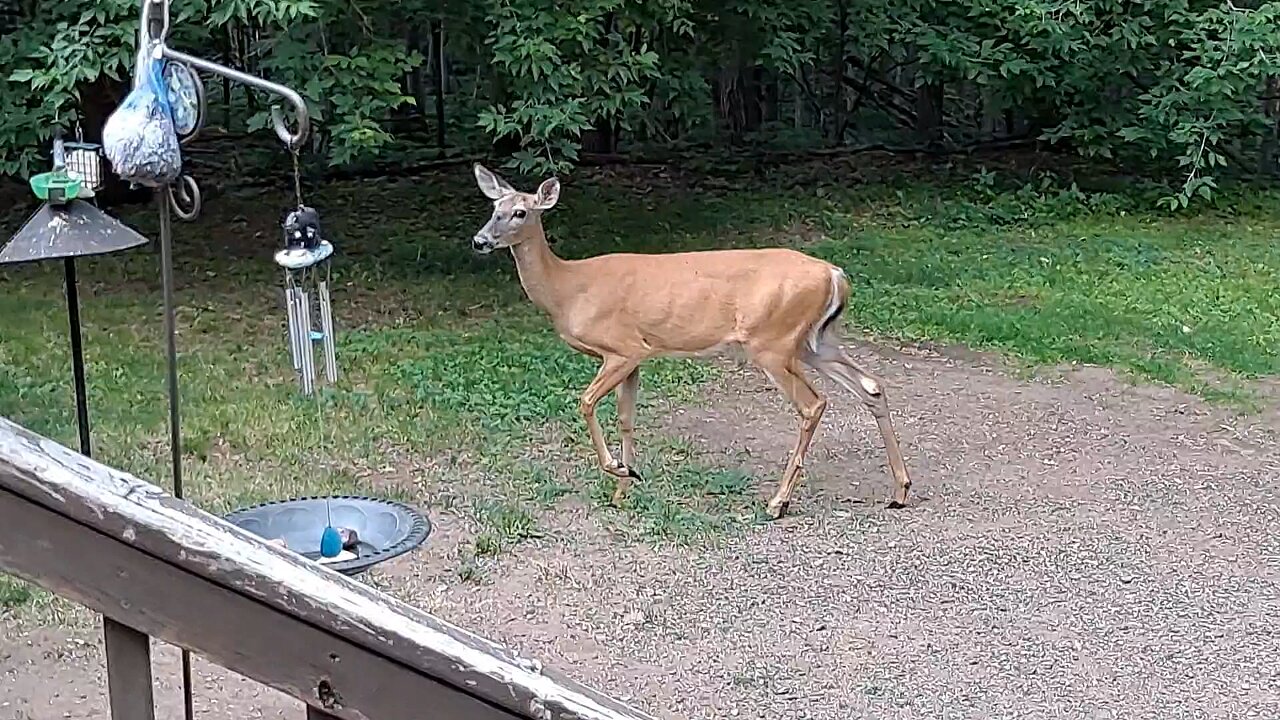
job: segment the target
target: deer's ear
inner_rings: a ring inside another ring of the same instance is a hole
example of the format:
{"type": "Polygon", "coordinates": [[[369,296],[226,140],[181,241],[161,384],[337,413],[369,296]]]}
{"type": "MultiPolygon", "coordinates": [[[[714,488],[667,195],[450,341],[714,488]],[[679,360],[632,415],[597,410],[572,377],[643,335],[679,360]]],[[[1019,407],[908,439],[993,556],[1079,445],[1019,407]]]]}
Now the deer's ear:
{"type": "Polygon", "coordinates": [[[546,180],[539,186],[536,198],[536,206],[538,210],[548,210],[555,206],[558,201],[560,190],[560,185],[559,180],[553,177],[546,180]]]}
{"type": "Polygon", "coordinates": [[[491,200],[497,200],[515,191],[506,181],[477,162],[473,168],[477,183],[482,193],[491,200]]]}

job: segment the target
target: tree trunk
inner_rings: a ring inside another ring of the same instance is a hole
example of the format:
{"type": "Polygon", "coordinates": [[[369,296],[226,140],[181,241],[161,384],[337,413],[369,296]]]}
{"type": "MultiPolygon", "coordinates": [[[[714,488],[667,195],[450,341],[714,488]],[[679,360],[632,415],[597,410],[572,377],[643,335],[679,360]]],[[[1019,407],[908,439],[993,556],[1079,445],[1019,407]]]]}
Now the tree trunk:
{"type": "Polygon", "coordinates": [[[805,71],[805,67],[797,68],[796,76],[793,80],[792,86],[793,100],[793,125],[796,130],[803,128],[805,122],[804,107],[807,100],[805,94],[802,84],[801,79],[805,71]]]}
{"type": "Polygon", "coordinates": [[[847,17],[846,0],[838,0],[837,34],[837,45],[833,71],[834,91],[833,144],[838,147],[843,145],[846,125],[846,103],[844,91],[844,77],[846,64],[845,55],[845,38],[847,31],[847,17]]]}
{"type": "Polygon", "coordinates": [[[943,115],[944,85],[940,82],[928,82],[917,89],[916,115],[917,117],[916,134],[918,142],[927,146],[937,143],[941,138],[942,133],[943,115]]]}
{"type": "Polygon", "coordinates": [[[433,78],[434,82],[436,126],[436,141],[438,149],[442,155],[447,143],[446,131],[445,102],[445,62],[443,20],[439,18],[432,23],[432,43],[434,66],[433,78]]]}
{"type": "Polygon", "coordinates": [[[1269,176],[1277,175],[1278,134],[1280,130],[1280,98],[1276,98],[1280,91],[1280,76],[1269,76],[1264,85],[1264,97],[1261,102],[1263,114],[1271,120],[1270,126],[1263,137],[1258,160],[1260,173],[1269,176]]]}
{"type": "MultiPolygon", "coordinates": [[[[407,95],[414,99],[417,109],[425,115],[425,109],[427,105],[426,83],[424,81],[424,71],[429,71],[432,66],[431,57],[433,48],[429,45],[424,64],[414,67],[408,72],[405,79],[407,95]]],[[[423,48],[419,23],[411,22],[405,33],[405,47],[406,53],[421,53],[423,48]]]]}
{"type": "MultiPolygon", "coordinates": [[[[508,134],[494,138],[491,146],[494,154],[500,157],[508,156],[518,151],[521,145],[521,137],[517,134],[508,134]]],[[[491,90],[495,105],[502,106],[508,102],[509,94],[505,76],[499,71],[495,71],[491,77],[491,90]]]]}
{"type": "MultiPolygon", "coordinates": [[[[583,132],[581,137],[582,149],[587,152],[600,153],[614,153],[617,149],[617,140],[618,128],[614,118],[604,116],[600,116],[593,119],[593,125],[591,129],[583,132]]],[[[614,12],[607,12],[601,20],[601,33],[597,41],[597,46],[602,54],[608,51],[610,38],[617,32],[616,16],[614,12]]],[[[632,42],[637,39],[633,35],[632,42]]]]}
{"type": "Polygon", "coordinates": [[[990,139],[995,137],[997,133],[997,128],[1000,121],[1000,111],[996,105],[993,91],[984,87],[981,91],[981,107],[980,112],[981,134],[984,139],[990,139]]]}
{"type": "Polygon", "coordinates": [[[743,90],[740,99],[743,105],[745,122],[743,132],[752,132],[760,129],[763,124],[765,104],[763,77],[764,73],[763,68],[757,65],[751,67],[749,71],[743,73],[744,81],[740,86],[743,90]]]}
{"type": "Polygon", "coordinates": [[[618,143],[618,129],[615,122],[608,118],[598,118],[592,129],[582,132],[582,149],[586,152],[605,154],[617,153],[618,143]]]}

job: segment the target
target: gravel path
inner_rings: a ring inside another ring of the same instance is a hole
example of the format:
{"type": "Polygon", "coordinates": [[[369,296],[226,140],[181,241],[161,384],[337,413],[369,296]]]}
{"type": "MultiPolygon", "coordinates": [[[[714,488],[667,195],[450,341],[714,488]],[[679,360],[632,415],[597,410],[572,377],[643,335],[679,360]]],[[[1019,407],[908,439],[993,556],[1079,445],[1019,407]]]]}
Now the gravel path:
{"type": "MultiPolygon", "coordinates": [[[[468,537],[465,526],[441,516],[434,551],[395,565],[376,581],[411,602],[531,653],[664,718],[1159,718],[1280,718],[1280,633],[1271,621],[1280,611],[1280,539],[1280,457],[1274,412],[1247,425],[1173,390],[1131,387],[1100,371],[1079,371],[1060,381],[1022,381],[975,359],[863,353],[861,358],[890,382],[893,410],[922,502],[905,511],[883,509],[891,487],[871,420],[847,398],[835,397],[788,519],[709,546],[696,548],[617,546],[583,508],[567,508],[555,517],[557,539],[526,546],[491,569],[484,584],[458,583],[447,550],[468,537]]],[[[794,420],[762,378],[745,373],[706,410],[683,410],[664,420],[668,429],[740,463],[764,479],[757,492],[767,498],[792,440],[794,420]]],[[[0,652],[0,676],[34,707],[47,689],[23,668],[0,652]]],[[[205,717],[257,717],[239,700],[213,709],[205,717]]],[[[78,671],[94,686],[97,663],[87,657],[78,671]]],[[[75,642],[74,635],[43,640],[57,645],[75,642]]]]}

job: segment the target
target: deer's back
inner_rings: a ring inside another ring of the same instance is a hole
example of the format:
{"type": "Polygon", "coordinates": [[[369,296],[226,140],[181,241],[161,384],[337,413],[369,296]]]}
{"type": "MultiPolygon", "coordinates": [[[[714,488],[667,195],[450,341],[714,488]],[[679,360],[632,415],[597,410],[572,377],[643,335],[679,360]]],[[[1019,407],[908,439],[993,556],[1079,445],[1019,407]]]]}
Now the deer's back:
{"type": "Polygon", "coordinates": [[[625,253],[603,255],[572,263],[584,290],[575,297],[569,325],[561,330],[597,346],[602,342],[636,344],[654,349],[654,354],[702,353],[724,345],[807,330],[831,299],[833,265],[789,248],[715,250],[652,255],[625,253]]]}

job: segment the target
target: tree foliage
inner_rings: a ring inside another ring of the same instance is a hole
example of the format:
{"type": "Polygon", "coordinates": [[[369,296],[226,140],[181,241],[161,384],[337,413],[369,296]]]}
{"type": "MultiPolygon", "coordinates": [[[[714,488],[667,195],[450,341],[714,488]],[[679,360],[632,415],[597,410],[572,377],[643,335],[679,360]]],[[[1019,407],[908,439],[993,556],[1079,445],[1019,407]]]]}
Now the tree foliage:
{"type": "MultiPolygon", "coordinates": [[[[498,144],[510,166],[526,171],[560,169],[576,161],[582,148],[611,153],[625,146],[707,143],[807,146],[859,143],[960,145],[998,138],[1036,138],[1067,151],[1177,172],[1181,191],[1165,201],[1174,208],[1211,193],[1224,167],[1275,170],[1279,91],[1280,3],[1197,0],[561,0],[407,0],[182,0],[174,5],[172,41],[185,49],[300,88],[318,120],[317,147],[333,165],[353,162],[383,152],[398,134],[447,122],[455,141],[469,129],[498,144]],[[447,108],[432,108],[435,78],[447,108]]],[[[85,106],[117,98],[128,78],[137,17],[134,0],[1,0],[15,17],[0,43],[0,173],[29,173],[54,125],[97,116],[85,106]]],[[[266,125],[265,100],[237,94],[216,99],[248,117],[248,130],[266,125]]]]}

